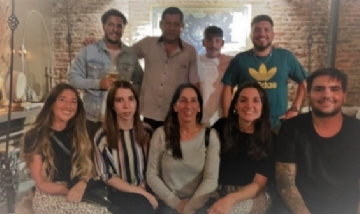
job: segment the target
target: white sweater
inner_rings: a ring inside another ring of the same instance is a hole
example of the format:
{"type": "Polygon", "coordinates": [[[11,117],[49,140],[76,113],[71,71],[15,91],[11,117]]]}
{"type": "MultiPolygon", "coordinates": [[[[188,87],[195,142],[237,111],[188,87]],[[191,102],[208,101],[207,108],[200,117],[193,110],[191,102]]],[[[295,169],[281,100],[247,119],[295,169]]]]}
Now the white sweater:
{"type": "Polygon", "coordinates": [[[183,159],[174,159],[172,155],[172,151],[166,149],[165,134],[163,127],[159,127],[154,133],[150,143],[150,148],[148,160],[147,175],[147,182],[156,195],[169,206],[175,209],[182,199],[187,199],[189,200],[184,210],[185,214],[193,214],[199,209],[203,207],[208,200],[211,193],[215,191],[218,185],[218,180],[220,144],[218,136],[214,129],[210,130],[209,144],[206,149],[204,138],[205,134],[205,128],[203,128],[196,137],[190,140],[180,142],[183,159]]]}

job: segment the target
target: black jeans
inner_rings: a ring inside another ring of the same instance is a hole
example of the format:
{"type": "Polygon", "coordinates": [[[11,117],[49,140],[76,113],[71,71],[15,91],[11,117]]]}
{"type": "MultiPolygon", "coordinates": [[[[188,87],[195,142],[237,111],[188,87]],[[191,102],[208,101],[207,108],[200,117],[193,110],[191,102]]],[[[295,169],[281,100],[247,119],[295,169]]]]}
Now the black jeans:
{"type": "Polygon", "coordinates": [[[164,122],[165,121],[158,121],[148,118],[144,118],[144,119],[143,121],[151,126],[153,130],[154,131],[161,126],[163,126],[164,122]]]}
{"type": "Polygon", "coordinates": [[[131,193],[123,192],[109,188],[108,193],[108,197],[109,201],[119,207],[122,213],[127,214],[156,214],[156,213],[150,202],[143,195],[135,193],[131,193]]]}

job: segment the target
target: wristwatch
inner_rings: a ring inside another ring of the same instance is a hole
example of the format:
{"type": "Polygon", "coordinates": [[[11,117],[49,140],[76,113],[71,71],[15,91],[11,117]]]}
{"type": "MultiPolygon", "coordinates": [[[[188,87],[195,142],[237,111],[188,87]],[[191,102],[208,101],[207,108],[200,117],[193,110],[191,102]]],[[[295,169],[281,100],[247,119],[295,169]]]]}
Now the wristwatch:
{"type": "Polygon", "coordinates": [[[290,111],[299,112],[299,109],[295,106],[293,106],[288,109],[290,111]]]}

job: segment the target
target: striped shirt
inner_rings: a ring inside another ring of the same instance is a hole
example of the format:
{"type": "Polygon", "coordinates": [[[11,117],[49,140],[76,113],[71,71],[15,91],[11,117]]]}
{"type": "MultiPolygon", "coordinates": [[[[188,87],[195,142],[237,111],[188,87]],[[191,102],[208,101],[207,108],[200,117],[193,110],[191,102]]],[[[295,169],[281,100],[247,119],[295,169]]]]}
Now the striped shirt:
{"type": "Polygon", "coordinates": [[[145,180],[146,158],[146,153],[142,147],[137,143],[134,130],[133,129],[125,131],[123,130],[119,130],[119,135],[118,146],[119,150],[109,148],[106,135],[102,128],[96,133],[94,142],[95,144],[95,165],[97,173],[101,178],[105,181],[109,179],[113,176],[117,176],[132,185],[139,185],[143,184],[145,180]]]}

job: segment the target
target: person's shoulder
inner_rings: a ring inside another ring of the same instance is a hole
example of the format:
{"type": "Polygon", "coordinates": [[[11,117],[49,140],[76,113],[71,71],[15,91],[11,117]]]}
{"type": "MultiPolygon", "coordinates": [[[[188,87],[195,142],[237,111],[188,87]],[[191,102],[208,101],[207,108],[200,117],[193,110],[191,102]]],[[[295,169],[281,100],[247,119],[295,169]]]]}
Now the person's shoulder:
{"type": "Polygon", "coordinates": [[[143,38],[139,41],[146,42],[158,42],[160,38],[159,36],[147,36],[143,38]]]}
{"type": "Polygon", "coordinates": [[[94,140],[96,144],[98,144],[106,137],[106,133],[104,129],[101,127],[97,130],[97,131],[94,136],[94,140]]]}
{"type": "Polygon", "coordinates": [[[292,128],[294,129],[302,127],[310,127],[308,126],[312,125],[312,119],[311,112],[306,112],[308,113],[302,113],[296,116],[289,119],[287,119],[283,121],[281,126],[284,127],[292,128]]]}
{"type": "Polygon", "coordinates": [[[216,130],[219,135],[222,135],[224,131],[227,121],[227,118],[221,118],[215,122],[212,126],[212,128],[216,130]]]}
{"type": "Polygon", "coordinates": [[[278,47],[274,47],[272,53],[273,51],[273,54],[281,55],[282,57],[289,56],[294,56],[293,52],[292,52],[289,50],[284,48],[278,47]]]}
{"type": "Polygon", "coordinates": [[[159,137],[165,136],[165,131],[164,126],[161,126],[159,127],[153,131],[153,136],[157,135],[155,136],[161,136],[159,137]]]}
{"type": "Polygon", "coordinates": [[[349,116],[343,113],[344,122],[347,126],[348,124],[348,127],[353,127],[355,128],[356,126],[356,130],[359,126],[360,128],[360,120],[355,117],[349,116]]]}
{"type": "Polygon", "coordinates": [[[182,46],[183,46],[185,51],[192,52],[197,52],[194,46],[187,42],[183,40],[181,40],[182,46]]]}
{"type": "Polygon", "coordinates": [[[219,119],[213,124],[212,128],[221,127],[225,125],[227,120],[228,119],[224,117],[219,119]]]}
{"type": "Polygon", "coordinates": [[[242,51],[236,54],[233,58],[234,59],[238,59],[242,57],[246,57],[250,55],[252,55],[253,51],[252,49],[247,49],[249,50],[242,51]]]}
{"type": "Polygon", "coordinates": [[[147,123],[146,122],[142,122],[143,127],[145,132],[151,136],[152,136],[152,135],[154,131],[152,127],[147,123]]]}
{"type": "Polygon", "coordinates": [[[224,63],[229,63],[234,57],[234,56],[223,54],[222,54],[219,56],[219,60],[224,63]]]}
{"type": "Polygon", "coordinates": [[[202,62],[206,60],[207,58],[205,54],[202,54],[198,56],[199,62],[202,62]]]}

